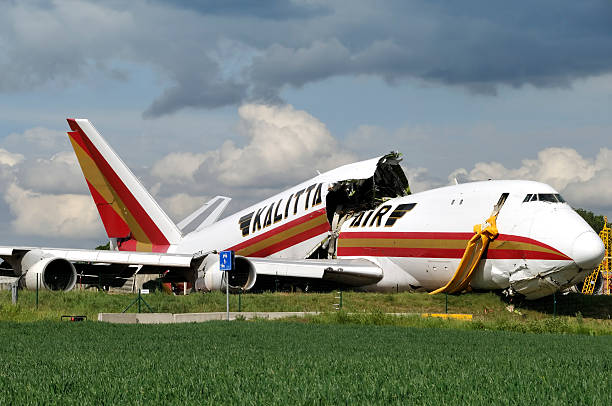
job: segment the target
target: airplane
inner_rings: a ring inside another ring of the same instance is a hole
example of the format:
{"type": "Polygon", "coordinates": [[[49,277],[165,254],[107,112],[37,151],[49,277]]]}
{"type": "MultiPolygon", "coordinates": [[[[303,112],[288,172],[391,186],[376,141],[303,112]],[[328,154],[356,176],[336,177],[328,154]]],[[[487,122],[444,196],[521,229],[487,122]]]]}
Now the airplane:
{"type": "Polygon", "coordinates": [[[190,281],[200,291],[225,290],[227,285],[235,291],[257,291],[286,287],[307,290],[344,288],[365,291],[393,292],[419,290],[454,293],[472,290],[497,290],[531,299],[547,296],[582,281],[601,261],[604,255],[603,243],[592,229],[551,186],[539,182],[519,180],[493,180],[458,184],[411,194],[406,176],[400,166],[401,156],[396,151],[377,158],[342,166],[324,173],[236,213],[219,220],[230,199],[218,196],[176,225],[88,120],[67,119],[70,129],[68,134],[108,237],[111,250],[107,251],[32,247],[0,247],[0,257],[11,267],[0,269],[0,273],[17,281],[25,289],[72,290],[77,283],[118,286],[135,274],[160,274],[165,281],[190,281]],[[235,251],[235,270],[221,273],[218,253],[223,250],[235,251]],[[197,224],[213,206],[212,212],[197,224]]]}

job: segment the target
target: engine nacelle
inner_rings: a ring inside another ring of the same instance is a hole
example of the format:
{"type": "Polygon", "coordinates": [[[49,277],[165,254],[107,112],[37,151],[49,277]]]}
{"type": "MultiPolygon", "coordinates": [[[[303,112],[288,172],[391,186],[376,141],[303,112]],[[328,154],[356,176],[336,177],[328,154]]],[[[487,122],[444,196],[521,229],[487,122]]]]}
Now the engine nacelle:
{"type": "MultiPolygon", "coordinates": [[[[229,286],[230,290],[249,290],[254,286],[256,279],[256,275],[255,266],[246,257],[235,256],[235,269],[229,272],[229,286]]],[[[219,259],[217,255],[209,255],[206,260],[204,280],[204,286],[207,291],[220,290],[225,290],[226,288],[224,272],[220,271],[219,263],[219,259]]]]}
{"type": "Polygon", "coordinates": [[[38,280],[38,288],[55,291],[69,291],[75,287],[77,279],[77,273],[73,264],[69,261],[65,259],[46,254],[39,250],[32,250],[25,254],[21,261],[21,270],[24,275],[22,279],[22,285],[25,289],[34,290],[37,288],[37,278],[38,280]]]}

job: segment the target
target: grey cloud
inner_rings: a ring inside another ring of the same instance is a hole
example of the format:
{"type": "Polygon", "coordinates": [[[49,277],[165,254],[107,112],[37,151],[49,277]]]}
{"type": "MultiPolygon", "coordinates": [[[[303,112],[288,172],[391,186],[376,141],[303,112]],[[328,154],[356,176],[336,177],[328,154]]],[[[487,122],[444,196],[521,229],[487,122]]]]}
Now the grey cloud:
{"type": "Polygon", "coordinates": [[[202,14],[209,15],[251,17],[276,20],[283,19],[297,19],[310,18],[327,14],[331,12],[329,8],[324,6],[310,3],[296,1],[282,0],[267,0],[263,2],[259,0],[202,0],[198,1],[184,0],[151,0],[151,1],[192,10],[202,14]]]}
{"type": "Polygon", "coordinates": [[[165,114],[170,114],[184,107],[197,107],[214,108],[228,105],[237,104],[243,99],[246,91],[246,86],[242,84],[234,83],[230,81],[224,82],[192,81],[181,80],[176,86],[166,89],[162,95],[151,104],[143,114],[144,118],[149,118],[158,117],[165,114]]]}
{"type": "Polygon", "coordinates": [[[287,86],[296,87],[338,76],[367,74],[381,77],[391,85],[402,79],[416,79],[444,85],[461,86],[478,93],[494,94],[500,85],[517,87],[528,84],[540,87],[569,86],[574,79],[612,72],[612,3],[605,0],[579,2],[567,0],[524,3],[478,1],[460,2],[393,1],[383,3],[351,0],[288,2],[228,1],[214,0],[199,2],[178,1],[88,2],[57,1],[46,3],[34,2],[4,3],[0,15],[0,92],[34,88],[51,83],[73,80],[92,71],[102,71],[110,77],[122,77],[120,71],[106,68],[104,63],[112,60],[152,67],[167,86],[144,113],[145,117],[157,117],[187,107],[214,108],[256,100],[279,102],[282,89],[287,86]]]}

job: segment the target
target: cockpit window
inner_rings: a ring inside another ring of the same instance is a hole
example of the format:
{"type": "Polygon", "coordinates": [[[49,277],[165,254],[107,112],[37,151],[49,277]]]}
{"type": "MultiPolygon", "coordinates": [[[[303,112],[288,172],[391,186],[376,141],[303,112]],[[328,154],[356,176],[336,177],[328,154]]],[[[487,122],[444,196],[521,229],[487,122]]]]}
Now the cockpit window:
{"type": "Polygon", "coordinates": [[[549,194],[527,194],[524,200],[523,199],[523,203],[525,202],[542,201],[552,203],[564,203],[566,202],[560,194],[553,194],[547,193],[549,194]]]}
{"type": "Polygon", "coordinates": [[[554,194],[539,194],[538,196],[540,201],[550,202],[552,203],[556,203],[558,202],[554,194]]]}

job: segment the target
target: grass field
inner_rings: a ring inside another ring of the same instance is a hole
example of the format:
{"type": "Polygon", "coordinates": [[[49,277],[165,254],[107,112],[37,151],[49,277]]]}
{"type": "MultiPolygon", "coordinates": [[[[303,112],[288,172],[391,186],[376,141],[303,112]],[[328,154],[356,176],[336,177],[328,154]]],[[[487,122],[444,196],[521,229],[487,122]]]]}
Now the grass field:
{"type": "MultiPolygon", "coordinates": [[[[444,295],[431,296],[425,293],[409,293],[387,294],[343,292],[343,313],[333,312],[334,293],[280,293],[246,294],[241,296],[241,311],[318,311],[327,313],[320,316],[307,318],[302,321],[317,323],[394,325],[422,327],[429,326],[449,328],[504,330],[509,331],[575,333],[597,335],[612,334],[612,297],[585,296],[576,294],[557,297],[557,314],[564,316],[553,318],[553,297],[531,302],[515,303],[518,310],[512,313],[507,311],[508,303],[493,293],[474,293],[448,297],[448,311],[456,313],[469,313],[475,315],[472,323],[456,322],[423,321],[419,318],[387,316],[383,313],[444,313],[446,305],[444,295]]],[[[9,291],[0,291],[0,321],[38,321],[42,320],[59,321],[62,315],[86,315],[91,320],[96,320],[98,312],[120,312],[135,299],[135,295],[108,294],[91,291],[51,292],[40,292],[38,311],[35,305],[35,292],[21,291],[17,307],[11,304],[9,291]]],[[[159,293],[143,296],[156,312],[179,313],[225,311],[225,296],[220,293],[196,294],[184,296],[172,296],[159,293]]],[[[238,295],[230,295],[232,312],[238,310],[238,295]]],[[[130,311],[136,311],[135,305],[130,311]]]]}
{"type": "Polygon", "coordinates": [[[513,404],[575,404],[612,405],[609,381],[612,371],[610,352],[612,337],[541,334],[523,334],[495,331],[471,331],[374,326],[332,325],[258,321],[254,322],[216,322],[174,325],[112,325],[91,322],[79,323],[36,322],[32,323],[0,322],[0,404],[144,404],[149,403],[228,404],[513,404]]]}

